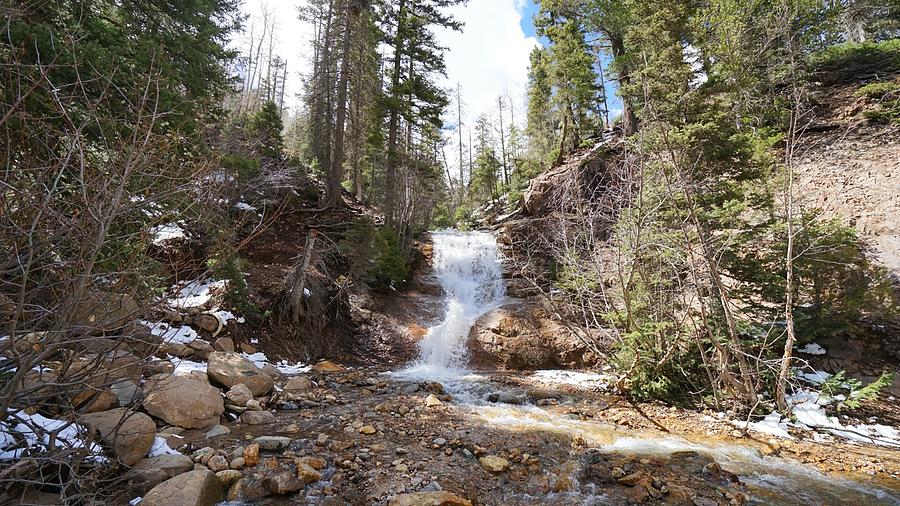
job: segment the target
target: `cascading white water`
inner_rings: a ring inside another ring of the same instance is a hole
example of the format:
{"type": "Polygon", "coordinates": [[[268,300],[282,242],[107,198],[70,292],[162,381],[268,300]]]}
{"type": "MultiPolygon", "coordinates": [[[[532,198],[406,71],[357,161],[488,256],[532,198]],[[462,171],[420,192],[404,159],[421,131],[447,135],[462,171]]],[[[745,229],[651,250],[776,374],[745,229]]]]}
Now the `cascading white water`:
{"type": "Polygon", "coordinates": [[[467,337],[472,326],[479,316],[500,305],[505,297],[505,286],[495,238],[489,233],[477,232],[441,231],[433,233],[433,269],[438,280],[445,293],[445,313],[441,322],[430,328],[420,343],[420,359],[411,367],[405,371],[406,375],[428,378],[445,378],[459,375],[465,368],[467,337]]]}

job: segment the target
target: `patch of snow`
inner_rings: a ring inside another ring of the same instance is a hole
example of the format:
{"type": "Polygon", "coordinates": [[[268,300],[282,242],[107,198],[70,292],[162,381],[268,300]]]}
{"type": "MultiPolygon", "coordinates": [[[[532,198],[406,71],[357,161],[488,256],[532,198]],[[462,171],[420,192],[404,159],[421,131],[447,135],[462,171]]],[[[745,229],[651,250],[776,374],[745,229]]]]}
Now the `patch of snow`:
{"type": "Polygon", "coordinates": [[[196,331],[192,328],[188,326],[172,326],[164,322],[160,322],[152,323],[141,319],[140,323],[148,327],[152,335],[159,336],[165,343],[173,343],[186,344],[190,343],[199,337],[196,331]]]}
{"type": "Polygon", "coordinates": [[[782,421],[782,415],[776,411],[774,411],[760,421],[747,423],[742,421],[731,421],[732,424],[739,427],[744,427],[757,432],[768,434],[787,439],[794,439],[787,431],[788,425],[788,421],[782,421]]]}
{"type": "Polygon", "coordinates": [[[165,438],[160,437],[156,436],[147,457],[156,457],[166,455],[180,455],[181,453],[169,447],[165,438]]]}
{"type": "Polygon", "coordinates": [[[226,287],[226,281],[222,280],[195,280],[175,286],[176,291],[174,295],[167,300],[168,304],[175,308],[194,308],[199,307],[207,303],[212,297],[212,290],[220,291],[226,287]]]}
{"type": "Polygon", "coordinates": [[[83,427],[75,423],[45,417],[39,414],[30,415],[23,411],[18,411],[11,420],[21,420],[13,427],[0,422],[0,460],[8,460],[21,458],[28,448],[40,451],[48,450],[52,448],[82,448],[87,449],[90,455],[89,460],[96,463],[104,463],[108,460],[102,456],[102,448],[97,443],[92,443],[88,446],[82,436],[86,431],[83,427]],[[12,434],[20,435],[24,443],[24,448],[12,434]],[[55,432],[55,438],[50,437],[55,432]]]}
{"type": "Polygon", "coordinates": [[[210,313],[218,318],[221,322],[226,323],[230,320],[234,320],[238,323],[245,323],[245,318],[235,316],[231,311],[215,309],[210,313]]]}
{"type": "Polygon", "coordinates": [[[135,506],[142,502],[142,498],[141,495],[130,500],[128,504],[131,506],[135,506]]]}
{"type": "Polygon", "coordinates": [[[251,344],[258,344],[258,339],[256,338],[251,338],[250,341],[251,344]]]}
{"type": "Polygon", "coordinates": [[[312,293],[308,288],[304,288],[304,296],[308,298],[309,297],[313,294],[312,293]]]}
{"type": "Polygon", "coordinates": [[[177,223],[168,223],[170,224],[160,225],[155,227],[150,231],[153,235],[152,244],[159,246],[168,241],[175,239],[186,239],[187,237],[186,233],[177,223]]]}
{"type": "Polygon", "coordinates": [[[283,361],[276,363],[271,363],[263,352],[256,352],[258,353],[251,354],[243,353],[244,357],[254,363],[256,366],[261,368],[270,364],[284,374],[289,375],[294,375],[308,372],[312,367],[301,363],[291,364],[287,361],[283,361]]]}
{"type": "Polygon", "coordinates": [[[785,398],[795,417],[798,425],[814,430],[824,430],[832,435],[853,441],[891,447],[900,447],[900,432],[895,428],[879,424],[869,425],[864,424],[845,426],[836,417],[828,416],[825,411],[825,406],[831,404],[835,399],[819,393],[807,390],[802,390],[794,394],[786,396],[785,398]]]}
{"type": "Polygon", "coordinates": [[[257,209],[256,207],[252,206],[249,204],[242,202],[238,202],[234,207],[240,210],[245,211],[256,211],[257,209]]]}
{"type": "Polygon", "coordinates": [[[548,384],[561,385],[568,385],[583,388],[593,388],[598,387],[605,390],[609,387],[609,383],[615,380],[612,376],[601,374],[576,371],[558,370],[537,370],[530,376],[539,382],[548,384]]]}
{"type": "Polygon", "coordinates": [[[190,360],[169,356],[168,360],[175,366],[175,368],[172,374],[175,375],[179,375],[183,376],[188,375],[193,371],[199,371],[205,374],[207,371],[207,363],[203,362],[195,362],[190,360]]]}
{"type": "Polygon", "coordinates": [[[813,355],[822,355],[826,354],[826,350],[821,346],[816,343],[812,342],[807,344],[803,347],[798,350],[801,354],[802,353],[813,355]]]}
{"type": "Polygon", "coordinates": [[[806,372],[798,368],[793,369],[796,377],[802,381],[815,385],[822,385],[832,376],[831,374],[823,371],[812,370],[812,372],[806,372]]]}

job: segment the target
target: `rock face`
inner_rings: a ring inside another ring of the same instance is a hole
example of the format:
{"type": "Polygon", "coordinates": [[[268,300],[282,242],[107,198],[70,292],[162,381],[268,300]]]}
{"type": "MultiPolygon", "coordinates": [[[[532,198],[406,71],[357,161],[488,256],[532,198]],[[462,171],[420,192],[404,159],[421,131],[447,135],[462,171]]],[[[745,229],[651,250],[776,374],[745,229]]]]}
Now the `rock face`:
{"type": "Polygon", "coordinates": [[[569,330],[551,319],[537,306],[524,303],[505,305],[489,312],[478,319],[469,334],[469,348],[471,360],[475,366],[499,366],[510,369],[562,368],[589,365],[598,359],[569,330]]]}
{"type": "Polygon", "coordinates": [[[171,376],[164,379],[154,386],[146,396],[143,407],[151,414],[173,425],[186,428],[205,428],[217,424],[220,416],[224,411],[224,404],[219,390],[203,382],[185,377],[177,376],[171,376]]]}
{"type": "Polygon", "coordinates": [[[443,491],[435,492],[421,492],[410,494],[399,495],[393,498],[388,505],[392,506],[471,506],[472,502],[451,493],[443,491]]]}
{"type": "Polygon", "coordinates": [[[208,374],[212,381],[229,388],[241,383],[247,386],[254,396],[262,396],[269,392],[274,386],[274,379],[260,370],[254,363],[235,352],[214,352],[209,355],[208,364],[208,374]]]}
{"type": "Polygon", "coordinates": [[[152,419],[144,413],[131,412],[123,408],[83,415],[77,420],[90,428],[92,432],[97,433],[103,441],[114,447],[117,458],[127,465],[133,465],[147,455],[153,443],[156,432],[156,427],[152,419]]]}
{"type": "Polygon", "coordinates": [[[114,331],[123,327],[137,316],[140,309],[136,300],[129,295],[104,292],[95,292],[87,295],[78,302],[73,312],[72,320],[85,330],[93,332],[114,331]]]}
{"type": "Polygon", "coordinates": [[[214,473],[208,470],[195,470],[174,477],[159,484],[146,494],[141,502],[142,506],[213,506],[221,502],[223,490],[222,483],[214,473]]]}

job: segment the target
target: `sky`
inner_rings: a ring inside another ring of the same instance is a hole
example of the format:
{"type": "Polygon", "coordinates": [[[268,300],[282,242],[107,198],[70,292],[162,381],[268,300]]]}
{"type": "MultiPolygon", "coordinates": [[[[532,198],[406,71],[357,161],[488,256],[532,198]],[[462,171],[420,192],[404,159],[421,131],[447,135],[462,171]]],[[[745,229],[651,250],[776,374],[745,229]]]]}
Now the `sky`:
{"type": "MultiPolygon", "coordinates": [[[[447,151],[450,164],[455,166],[456,136],[452,129],[456,126],[455,94],[457,83],[461,90],[463,108],[464,142],[467,142],[468,129],[479,114],[487,114],[496,118],[498,107],[497,96],[506,96],[507,109],[504,113],[505,125],[513,115],[518,125],[524,127],[529,60],[530,51],[542,44],[534,32],[533,16],[539,9],[533,0],[470,0],[448,11],[464,25],[461,31],[442,29],[436,31],[437,40],[446,48],[445,59],[447,75],[440,84],[451,92],[453,102],[444,117],[450,141],[447,151]],[[511,112],[507,110],[510,99],[515,109],[511,112]]],[[[307,0],[243,0],[242,11],[248,16],[243,33],[237,36],[233,42],[234,47],[246,55],[250,29],[259,37],[262,25],[262,13],[267,10],[276,21],[275,52],[288,61],[288,77],[286,89],[286,103],[290,110],[301,104],[302,76],[311,70],[311,51],[312,27],[298,19],[298,7],[305,4],[307,0]]],[[[615,110],[622,107],[614,102],[611,108],[615,110]]]]}

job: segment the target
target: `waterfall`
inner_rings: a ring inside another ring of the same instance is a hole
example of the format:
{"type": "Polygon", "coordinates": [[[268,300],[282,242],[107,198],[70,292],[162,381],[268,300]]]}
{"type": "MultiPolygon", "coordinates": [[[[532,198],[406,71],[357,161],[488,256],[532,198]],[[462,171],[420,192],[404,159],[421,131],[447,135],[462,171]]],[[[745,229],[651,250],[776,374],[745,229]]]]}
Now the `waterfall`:
{"type": "Polygon", "coordinates": [[[445,296],[445,311],[442,320],[436,325],[429,328],[426,335],[419,344],[419,360],[406,372],[411,375],[430,378],[454,376],[465,370],[468,333],[476,319],[502,303],[505,297],[505,286],[496,241],[491,234],[483,232],[442,231],[433,233],[433,269],[445,296]]]}

